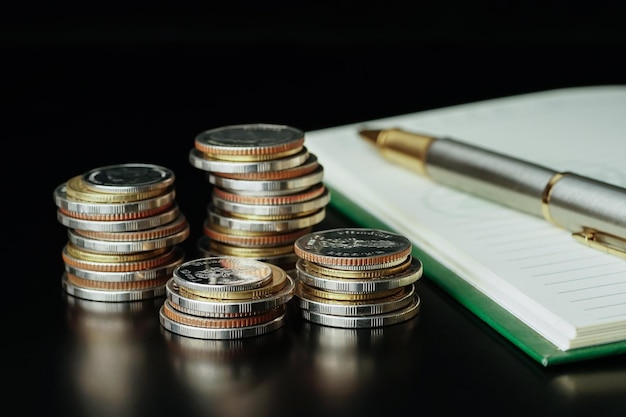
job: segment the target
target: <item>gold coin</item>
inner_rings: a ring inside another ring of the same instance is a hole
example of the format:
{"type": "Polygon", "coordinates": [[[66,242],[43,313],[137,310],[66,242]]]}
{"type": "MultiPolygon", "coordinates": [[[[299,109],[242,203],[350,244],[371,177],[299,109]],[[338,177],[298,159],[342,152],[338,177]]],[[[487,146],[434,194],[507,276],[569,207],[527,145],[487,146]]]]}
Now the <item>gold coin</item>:
{"type": "Polygon", "coordinates": [[[80,287],[93,289],[114,290],[138,290],[162,286],[164,286],[169,277],[164,277],[153,279],[120,282],[102,281],[81,278],[71,273],[66,273],[67,280],[73,284],[80,287]]]}
{"type": "Polygon", "coordinates": [[[182,253],[172,248],[169,252],[149,258],[132,261],[122,262],[116,262],[90,261],[74,257],[69,253],[67,244],[62,253],[62,260],[68,265],[81,269],[102,272],[129,272],[157,268],[170,262],[177,257],[181,257],[182,253]]]}
{"type": "Polygon", "coordinates": [[[121,263],[128,262],[133,262],[152,258],[171,250],[171,247],[166,247],[155,249],[149,251],[137,252],[126,254],[108,254],[89,251],[78,247],[71,242],[67,242],[65,249],[70,256],[89,262],[101,262],[105,263],[107,262],[112,263],[117,262],[121,263]]]}
{"type": "Polygon", "coordinates": [[[288,244],[292,245],[295,240],[311,231],[313,227],[309,227],[291,232],[282,233],[260,234],[249,235],[242,233],[231,233],[231,230],[223,227],[212,225],[205,221],[203,228],[204,233],[210,240],[230,245],[240,247],[255,247],[255,248],[280,246],[288,244]]]}
{"type": "Polygon", "coordinates": [[[61,207],[58,210],[67,216],[84,220],[107,221],[121,221],[139,219],[148,217],[162,213],[173,207],[173,201],[167,204],[162,206],[135,212],[113,213],[102,214],[94,213],[84,213],[71,211],[61,207]]]}
{"type": "Polygon", "coordinates": [[[85,185],[82,179],[82,175],[78,175],[67,181],[66,188],[66,194],[68,198],[86,202],[99,203],[124,203],[142,200],[154,197],[172,191],[172,188],[161,189],[157,189],[143,192],[115,194],[116,193],[104,193],[91,190],[85,185]]]}
{"type": "Polygon", "coordinates": [[[178,286],[179,295],[193,299],[200,299],[204,300],[208,299],[221,300],[244,300],[260,298],[273,294],[281,290],[288,282],[289,278],[286,272],[281,268],[275,265],[267,263],[272,271],[272,278],[270,282],[264,286],[250,290],[238,291],[223,291],[219,292],[213,291],[205,291],[178,286]]]}
{"type": "Polygon", "coordinates": [[[170,305],[169,300],[166,300],[163,306],[162,312],[170,319],[176,322],[196,327],[209,328],[235,328],[252,326],[267,322],[277,317],[286,311],[286,307],[282,305],[275,307],[270,310],[251,315],[231,318],[215,318],[199,316],[183,313],[177,310],[170,305]]]}
{"type": "Polygon", "coordinates": [[[209,241],[209,250],[217,252],[225,255],[250,258],[262,258],[283,255],[289,253],[293,253],[293,245],[291,244],[281,246],[269,247],[239,247],[220,243],[213,241],[209,241]]]}
{"type": "Polygon", "coordinates": [[[247,154],[227,154],[207,152],[202,151],[202,154],[209,158],[217,160],[239,162],[248,162],[265,161],[283,158],[289,156],[296,154],[302,150],[302,146],[296,148],[284,150],[279,152],[269,153],[247,154]]]}

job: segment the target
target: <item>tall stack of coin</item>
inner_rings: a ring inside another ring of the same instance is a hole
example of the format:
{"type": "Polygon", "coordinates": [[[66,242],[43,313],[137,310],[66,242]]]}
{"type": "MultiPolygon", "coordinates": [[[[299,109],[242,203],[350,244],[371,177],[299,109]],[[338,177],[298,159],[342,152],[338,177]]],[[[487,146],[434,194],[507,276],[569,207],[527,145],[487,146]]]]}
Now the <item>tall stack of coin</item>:
{"type": "Polygon", "coordinates": [[[166,299],[160,310],[160,322],[166,330],[184,336],[200,339],[236,339],[264,334],[282,327],[285,321],[287,303],[292,299],[295,282],[282,268],[259,260],[227,256],[214,256],[187,261],[175,269],[173,276],[166,284],[166,299]]]}
{"type": "Polygon", "coordinates": [[[184,253],[178,245],[190,235],[189,225],[175,201],[174,174],[171,170],[157,165],[138,163],[128,163],[100,167],[74,177],[56,187],[53,197],[57,208],[57,220],[68,228],[69,240],[61,252],[66,267],[62,279],[62,286],[69,295],[89,300],[112,302],[133,301],[157,297],[165,294],[165,283],[172,276],[174,269],[184,261],[184,253]]]}
{"type": "Polygon", "coordinates": [[[359,228],[341,228],[310,233],[297,239],[294,245],[295,252],[299,259],[296,264],[296,288],[295,293],[303,318],[311,322],[333,327],[350,328],[367,328],[395,324],[416,316],[420,307],[420,299],[415,290],[415,282],[421,277],[423,268],[419,260],[411,256],[412,244],[403,236],[383,230],[359,228]]]}
{"type": "Polygon", "coordinates": [[[227,126],[205,131],[196,136],[188,161],[195,167],[204,171],[211,186],[211,198],[207,210],[207,218],[203,226],[203,234],[198,243],[198,249],[203,256],[232,256],[250,258],[275,264],[289,271],[293,269],[297,260],[292,246],[296,239],[312,231],[313,226],[321,222],[325,216],[325,208],[330,199],[330,194],[323,184],[323,168],[314,154],[309,153],[304,144],[305,136],[303,131],[289,126],[269,124],[244,124],[227,126]]]}

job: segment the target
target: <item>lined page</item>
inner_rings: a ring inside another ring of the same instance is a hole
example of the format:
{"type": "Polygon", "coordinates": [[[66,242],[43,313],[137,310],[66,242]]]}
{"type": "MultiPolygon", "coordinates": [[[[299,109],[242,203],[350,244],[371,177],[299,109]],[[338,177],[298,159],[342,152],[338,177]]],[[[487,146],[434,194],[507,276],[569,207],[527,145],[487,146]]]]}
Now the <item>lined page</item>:
{"type": "Polygon", "coordinates": [[[325,171],[325,183],[343,194],[400,233],[458,275],[497,302],[562,350],[626,339],[626,260],[585,246],[573,239],[569,232],[558,228],[539,218],[446,187],[390,163],[357,134],[360,129],[398,128],[439,136],[447,136],[562,171],[570,171],[626,187],[626,169],[623,163],[626,147],[626,87],[590,87],[537,93],[406,115],[307,133],[307,148],[317,156],[325,171]]]}

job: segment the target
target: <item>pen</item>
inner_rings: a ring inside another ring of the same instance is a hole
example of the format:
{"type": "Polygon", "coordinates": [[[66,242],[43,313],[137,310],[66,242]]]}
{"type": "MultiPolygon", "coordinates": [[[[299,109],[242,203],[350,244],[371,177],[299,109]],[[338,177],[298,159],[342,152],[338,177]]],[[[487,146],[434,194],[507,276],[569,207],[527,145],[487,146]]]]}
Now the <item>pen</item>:
{"type": "Polygon", "coordinates": [[[485,149],[450,138],[413,133],[394,128],[381,130],[360,130],[360,136],[376,146],[382,155],[391,162],[430,178],[436,182],[545,219],[556,226],[570,231],[575,239],[587,245],[614,255],[626,257],[626,189],[570,172],[558,172],[546,167],[485,149]]]}

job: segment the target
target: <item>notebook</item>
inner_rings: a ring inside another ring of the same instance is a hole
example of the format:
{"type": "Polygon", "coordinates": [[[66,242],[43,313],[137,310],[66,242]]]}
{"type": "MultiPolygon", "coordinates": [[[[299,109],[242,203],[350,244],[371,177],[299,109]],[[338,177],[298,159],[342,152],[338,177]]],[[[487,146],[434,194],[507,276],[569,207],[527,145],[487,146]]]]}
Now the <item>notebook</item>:
{"type": "Polygon", "coordinates": [[[307,148],[317,156],[325,171],[325,184],[331,191],[331,205],[364,227],[374,227],[401,233],[412,241],[415,255],[424,263],[425,278],[434,282],[521,350],[545,366],[626,352],[626,259],[588,247],[573,239],[570,232],[559,228],[540,218],[446,187],[385,160],[372,145],[359,136],[359,130],[397,128],[439,137],[449,137],[561,171],[570,171],[626,188],[626,85],[579,87],[544,91],[425,111],[307,132],[307,148]]]}

